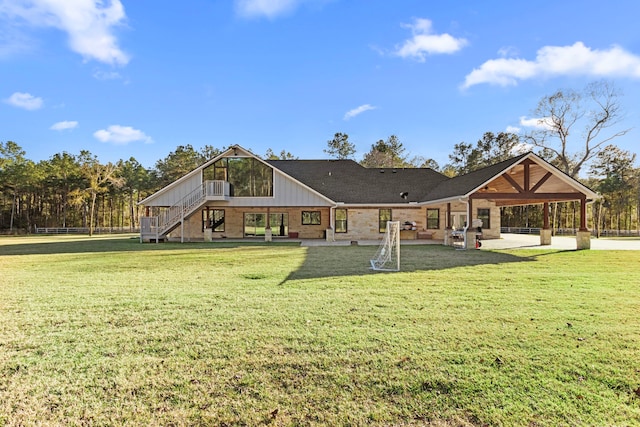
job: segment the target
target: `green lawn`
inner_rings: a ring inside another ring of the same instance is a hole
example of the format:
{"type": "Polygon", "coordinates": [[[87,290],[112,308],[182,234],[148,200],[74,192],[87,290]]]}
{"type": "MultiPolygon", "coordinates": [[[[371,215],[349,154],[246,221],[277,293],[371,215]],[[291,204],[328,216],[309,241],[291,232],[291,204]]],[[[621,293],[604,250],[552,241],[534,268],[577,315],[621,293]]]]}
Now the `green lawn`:
{"type": "Polygon", "coordinates": [[[358,246],[305,248],[278,243],[268,244],[143,244],[129,236],[115,237],[0,237],[0,425],[320,425],[481,426],[640,425],[640,251],[460,251],[433,245],[402,247],[402,272],[377,273],[367,269],[377,247],[358,246]]]}

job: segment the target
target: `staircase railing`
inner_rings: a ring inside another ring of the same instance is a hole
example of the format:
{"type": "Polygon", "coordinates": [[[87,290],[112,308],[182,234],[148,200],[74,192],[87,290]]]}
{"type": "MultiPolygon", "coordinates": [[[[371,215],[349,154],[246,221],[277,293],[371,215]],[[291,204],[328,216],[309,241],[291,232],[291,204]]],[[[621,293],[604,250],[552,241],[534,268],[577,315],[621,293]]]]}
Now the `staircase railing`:
{"type": "Polygon", "coordinates": [[[159,235],[162,236],[174,227],[185,217],[191,213],[205,201],[205,184],[201,184],[198,188],[194,189],[191,193],[187,194],[183,199],[160,214],[158,218],[158,227],[159,235]]]}
{"type": "Polygon", "coordinates": [[[164,210],[156,217],[141,217],[141,239],[151,238],[157,240],[165,235],[199,207],[208,199],[217,200],[226,200],[230,192],[230,185],[227,181],[211,180],[207,180],[172,206],[164,210]]]}

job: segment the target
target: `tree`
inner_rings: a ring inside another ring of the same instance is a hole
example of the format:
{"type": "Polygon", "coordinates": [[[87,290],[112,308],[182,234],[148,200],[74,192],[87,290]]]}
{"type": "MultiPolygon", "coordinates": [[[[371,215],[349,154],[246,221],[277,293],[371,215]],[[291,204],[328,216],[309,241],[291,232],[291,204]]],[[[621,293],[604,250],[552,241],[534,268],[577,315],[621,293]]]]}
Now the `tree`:
{"type": "Polygon", "coordinates": [[[221,150],[210,145],[206,145],[200,149],[200,152],[204,161],[207,161],[212,159],[216,157],[222,153],[222,151],[221,150]]]}
{"type": "Polygon", "coordinates": [[[613,84],[605,80],[590,83],[583,91],[567,89],[557,91],[551,95],[543,97],[539,102],[534,114],[537,118],[536,127],[524,136],[524,142],[542,149],[541,155],[572,177],[577,177],[584,166],[599,153],[608,142],[627,133],[629,129],[604,133],[619,124],[622,119],[622,113],[619,99],[621,95],[613,84]]]}
{"type": "Polygon", "coordinates": [[[278,156],[273,151],[273,150],[269,148],[266,152],[264,158],[268,160],[295,160],[298,158],[289,152],[283,149],[278,156]]]}
{"type": "Polygon", "coordinates": [[[347,159],[352,157],[356,152],[355,145],[348,140],[349,137],[348,134],[342,133],[335,133],[334,138],[327,141],[327,149],[322,150],[330,156],[339,159],[347,159]]]}
{"type": "Polygon", "coordinates": [[[508,159],[522,150],[522,145],[517,134],[506,132],[499,132],[497,135],[492,132],[485,132],[480,140],[478,140],[475,147],[471,144],[461,142],[454,146],[454,152],[448,156],[452,163],[445,166],[444,170],[453,170],[456,175],[462,175],[491,165],[508,159]]]}
{"type": "Polygon", "coordinates": [[[620,230],[624,221],[626,231],[631,229],[631,212],[635,195],[634,186],[636,171],[634,167],[636,155],[612,145],[608,145],[598,154],[591,165],[590,173],[598,179],[596,188],[604,197],[604,201],[596,202],[597,209],[595,222],[597,231],[599,236],[602,217],[602,209],[606,207],[610,214],[610,228],[614,228],[613,221],[615,215],[617,229],[620,230]]]}
{"type": "Polygon", "coordinates": [[[9,225],[10,232],[13,232],[14,223],[17,215],[20,211],[19,199],[21,192],[27,186],[28,174],[28,169],[33,163],[25,157],[26,153],[18,144],[12,141],[7,141],[6,144],[0,143],[0,182],[2,186],[1,191],[11,194],[11,211],[9,225]]]}
{"type": "Polygon", "coordinates": [[[53,156],[46,162],[45,166],[47,178],[47,182],[51,189],[51,192],[56,196],[58,208],[56,213],[59,223],[62,227],[67,227],[67,214],[69,202],[69,196],[72,191],[79,188],[80,182],[82,178],[79,165],[76,157],[68,153],[58,153],[53,156]]]}
{"type": "Polygon", "coordinates": [[[406,156],[404,153],[405,149],[399,139],[396,135],[391,135],[386,141],[380,140],[371,146],[371,150],[366,154],[361,162],[363,166],[372,168],[379,167],[407,167],[406,156]]]}
{"type": "Polygon", "coordinates": [[[159,173],[159,177],[161,186],[167,185],[185,175],[195,169],[207,160],[202,153],[197,152],[190,144],[177,146],[176,150],[163,159],[156,162],[156,168],[159,173]]]}
{"type": "Polygon", "coordinates": [[[142,166],[135,158],[131,157],[127,162],[120,160],[117,164],[119,177],[123,179],[121,189],[128,194],[130,223],[130,229],[133,230],[137,216],[136,213],[136,202],[141,201],[141,194],[150,187],[150,172],[142,166]]]}
{"type": "Polygon", "coordinates": [[[426,158],[422,156],[414,156],[408,163],[411,167],[420,168],[429,168],[435,171],[440,171],[440,166],[436,160],[432,158],[426,158]]]}
{"type": "Polygon", "coordinates": [[[98,195],[107,192],[109,189],[108,185],[121,186],[123,179],[117,176],[118,167],[110,162],[104,165],[100,164],[96,156],[85,150],[82,150],[79,157],[81,170],[86,180],[86,187],[82,192],[90,198],[89,215],[89,235],[92,236],[93,232],[96,200],[98,195]]]}

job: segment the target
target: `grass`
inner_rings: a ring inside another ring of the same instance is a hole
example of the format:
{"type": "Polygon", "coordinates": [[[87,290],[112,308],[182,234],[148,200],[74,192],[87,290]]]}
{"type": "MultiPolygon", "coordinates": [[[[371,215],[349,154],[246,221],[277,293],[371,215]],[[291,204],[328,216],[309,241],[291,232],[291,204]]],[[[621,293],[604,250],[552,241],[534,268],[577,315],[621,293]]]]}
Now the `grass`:
{"type": "Polygon", "coordinates": [[[141,244],[131,237],[0,237],[0,425],[320,425],[545,426],[574,425],[640,425],[640,251],[457,251],[441,246],[407,246],[402,248],[402,272],[377,274],[368,269],[368,261],[377,248],[361,246],[305,248],[277,243],[141,244]]]}

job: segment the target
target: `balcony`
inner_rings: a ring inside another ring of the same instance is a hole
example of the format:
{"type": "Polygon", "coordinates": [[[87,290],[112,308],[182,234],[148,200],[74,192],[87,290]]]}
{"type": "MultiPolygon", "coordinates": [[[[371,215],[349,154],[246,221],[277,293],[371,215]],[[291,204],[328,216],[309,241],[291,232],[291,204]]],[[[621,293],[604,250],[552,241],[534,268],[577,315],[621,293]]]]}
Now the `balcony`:
{"type": "Polygon", "coordinates": [[[207,180],[204,184],[204,193],[206,201],[229,201],[230,197],[230,186],[229,182],[220,180],[207,180]]]}

